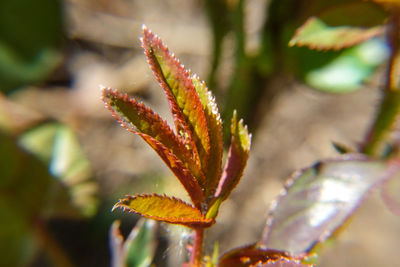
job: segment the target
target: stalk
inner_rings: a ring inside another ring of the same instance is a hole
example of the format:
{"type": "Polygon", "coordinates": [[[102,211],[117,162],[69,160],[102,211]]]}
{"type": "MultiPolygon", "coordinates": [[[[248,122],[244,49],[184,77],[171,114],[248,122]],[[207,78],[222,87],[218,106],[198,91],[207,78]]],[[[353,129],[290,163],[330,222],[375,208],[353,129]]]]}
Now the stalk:
{"type": "Polygon", "coordinates": [[[395,10],[388,23],[387,36],[387,40],[391,50],[388,67],[385,79],[385,86],[383,89],[383,97],[381,101],[378,113],[373,124],[367,134],[366,139],[362,148],[362,152],[368,155],[375,156],[381,156],[381,146],[387,134],[396,122],[400,109],[400,94],[398,73],[400,69],[400,46],[399,42],[400,22],[399,10],[395,10]]]}
{"type": "Polygon", "coordinates": [[[190,261],[190,267],[200,267],[202,262],[203,247],[204,229],[205,228],[194,228],[194,237],[193,244],[190,261]]]}

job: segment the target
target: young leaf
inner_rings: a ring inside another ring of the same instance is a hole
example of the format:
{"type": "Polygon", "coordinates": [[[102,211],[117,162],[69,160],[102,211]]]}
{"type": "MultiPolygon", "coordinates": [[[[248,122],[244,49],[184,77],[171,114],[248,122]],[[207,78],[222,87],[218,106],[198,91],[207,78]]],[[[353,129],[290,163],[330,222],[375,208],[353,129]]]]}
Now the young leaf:
{"type": "Polygon", "coordinates": [[[322,242],[331,236],[353,213],[367,194],[372,188],[392,175],[399,168],[394,164],[386,164],[380,161],[369,159],[361,155],[354,154],[343,156],[337,159],[320,162],[295,174],[293,179],[289,180],[285,189],[274,204],[269,216],[262,238],[259,242],[259,246],[283,250],[295,255],[310,251],[318,242],[322,242]]]}
{"type": "Polygon", "coordinates": [[[384,29],[382,26],[377,26],[368,28],[349,26],[341,26],[331,27],[324,23],[324,21],[316,17],[311,17],[306,21],[304,25],[299,28],[289,43],[290,46],[306,46],[311,49],[322,50],[328,50],[330,49],[337,50],[352,46],[360,43],[373,37],[375,37],[383,33],[384,29]]]}
{"type": "Polygon", "coordinates": [[[312,265],[304,265],[300,264],[300,259],[291,257],[289,255],[287,252],[269,249],[265,249],[261,248],[254,244],[234,249],[223,255],[219,260],[218,267],[229,267],[233,266],[238,267],[263,266],[281,266],[280,264],[293,264],[291,265],[282,265],[282,266],[305,267],[312,265]]]}
{"type": "Polygon", "coordinates": [[[103,99],[106,105],[113,113],[113,114],[125,128],[143,138],[157,153],[178,178],[188,193],[195,205],[199,207],[205,196],[199,183],[202,178],[192,176],[198,173],[199,177],[203,177],[201,171],[197,167],[196,163],[189,153],[185,146],[169,127],[166,122],[161,119],[157,114],[153,113],[151,109],[147,108],[142,104],[139,104],[134,100],[129,99],[127,95],[122,95],[115,91],[108,89],[104,89],[103,94],[103,99]],[[187,162],[186,167],[183,161],[179,159],[177,155],[187,162]],[[131,126],[136,127],[133,130],[131,126]]]}
{"type": "Polygon", "coordinates": [[[251,134],[248,133],[247,126],[243,126],[243,120],[237,121],[237,116],[235,111],[232,118],[231,131],[232,136],[231,143],[229,150],[228,157],[222,176],[215,194],[215,198],[225,200],[237,184],[242,176],[244,168],[245,168],[249,154],[249,152],[251,141],[251,134]]]}
{"type": "Polygon", "coordinates": [[[206,172],[206,197],[207,197],[213,194],[221,174],[222,159],[223,153],[223,143],[222,126],[222,122],[215,99],[210,92],[207,87],[205,83],[196,75],[192,75],[192,81],[203,107],[205,116],[207,123],[208,129],[208,133],[210,137],[210,154],[209,159],[208,168],[206,172]]]}
{"type": "Polygon", "coordinates": [[[203,171],[207,171],[207,166],[210,149],[210,142],[207,127],[207,123],[200,99],[195,89],[188,71],[180,63],[169,51],[166,45],[164,45],[159,37],[154,34],[144,26],[143,31],[142,45],[144,49],[150,65],[157,79],[167,95],[177,129],[179,134],[183,136],[192,144],[194,141],[195,147],[192,145],[192,149],[198,151],[203,171]]]}
{"type": "Polygon", "coordinates": [[[208,227],[214,223],[214,219],[206,219],[200,210],[185,202],[179,199],[172,197],[163,196],[155,194],[150,195],[148,194],[142,194],[144,195],[128,196],[114,205],[113,210],[116,208],[121,208],[130,212],[137,213],[147,218],[174,224],[178,224],[190,227],[192,228],[197,226],[208,227]]]}
{"type": "Polygon", "coordinates": [[[118,91],[107,88],[103,88],[103,100],[105,103],[107,108],[111,110],[114,116],[125,128],[135,133],[140,132],[152,137],[161,143],[173,153],[179,160],[183,162],[193,176],[200,182],[204,182],[205,179],[201,169],[200,164],[195,158],[192,152],[185,146],[185,142],[172,131],[167,123],[157,114],[147,107],[142,103],[137,103],[136,100],[129,98],[128,95],[119,93],[118,91]]]}

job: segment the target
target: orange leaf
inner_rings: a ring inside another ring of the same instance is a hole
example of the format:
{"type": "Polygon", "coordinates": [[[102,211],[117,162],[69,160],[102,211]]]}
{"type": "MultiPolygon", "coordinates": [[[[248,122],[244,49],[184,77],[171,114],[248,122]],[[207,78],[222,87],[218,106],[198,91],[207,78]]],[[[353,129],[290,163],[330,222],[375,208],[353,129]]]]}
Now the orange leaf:
{"type": "Polygon", "coordinates": [[[185,137],[191,145],[193,150],[197,151],[201,162],[203,171],[207,171],[207,166],[210,148],[210,142],[209,138],[206,118],[198,95],[188,72],[184,67],[169,51],[166,45],[163,44],[160,38],[149,30],[144,25],[143,32],[142,45],[144,49],[150,65],[157,79],[167,95],[176,126],[179,134],[185,137]]]}
{"type": "Polygon", "coordinates": [[[206,219],[200,210],[185,202],[179,199],[172,197],[163,196],[155,194],[141,194],[143,195],[128,196],[114,205],[113,210],[116,208],[121,208],[126,211],[137,213],[147,218],[169,223],[174,224],[178,224],[193,228],[198,226],[205,227],[209,227],[214,223],[214,219],[206,219]]]}
{"type": "Polygon", "coordinates": [[[209,159],[208,168],[205,172],[206,176],[206,197],[207,197],[213,194],[217,183],[221,175],[221,171],[223,151],[223,143],[222,126],[222,122],[215,99],[210,92],[207,87],[205,83],[196,75],[192,75],[192,81],[198,94],[204,110],[206,120],[207,120],[208,131],[210,138],[210,155],[209,159]]]}

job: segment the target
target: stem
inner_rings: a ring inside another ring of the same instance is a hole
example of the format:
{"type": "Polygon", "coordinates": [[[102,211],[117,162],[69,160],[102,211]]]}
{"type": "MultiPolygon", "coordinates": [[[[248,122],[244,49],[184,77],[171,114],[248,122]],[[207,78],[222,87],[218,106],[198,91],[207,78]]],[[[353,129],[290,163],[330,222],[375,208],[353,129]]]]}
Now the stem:
{"type": "Polygon", "coordinates": [[[200,267],[202,262],[203,245],[204,229],[205,228],[195,228],[193,244],[190,261],[190,267],[200,267]]]}
{"type": "Polygon", "coordinates": [[[400,26],[400,17],[397,9],[393,13],[388,23],[387,36],[387,41],[391,49],[390,57],[385,79],[385,86],[383,92],[383,97],[381,101],[378,113],[373,124],[368,132],[362,148],[362,152],[368,155],[375,156],[381,156],[381,145],[385,138],[387,133],[395,123],[400,109],[400,94],[398,78],[398,72],[400,68],[400,54],[399,37],[398,37],[400,26]]]}

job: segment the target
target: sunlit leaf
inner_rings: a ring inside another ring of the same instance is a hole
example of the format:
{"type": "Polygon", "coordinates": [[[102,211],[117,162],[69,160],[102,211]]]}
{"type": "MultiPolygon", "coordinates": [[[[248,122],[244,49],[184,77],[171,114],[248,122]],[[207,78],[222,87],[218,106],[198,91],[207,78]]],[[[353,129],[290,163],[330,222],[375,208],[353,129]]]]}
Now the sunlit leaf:
{"type": "Polygon", "coordinates": [[[206,196],[212,195],[221,174],[222,159],[223,151],[222,121],[218,109],[215,99],[210,92],[207,87],[205,83],[196,75],[192,75],[192,80],[199,97],[204,109],[205,117],[207,121],[208,131],[210,138],[210,155],[209,159],[208,168],[206,172],[206,196]]]}
{"type": "Polygon", "coordinates": [[[311,49],[324,50],[332,49],[336,50],[355,45],[383,33],[383,27],[387,14],[376,4],[369,2],[360,2],[354,1],[340,4],[324,9],[315,16],[308,19],[296,32],[289,43],[292,46],[306,46],[311,49]]]}
{"type": "Polygon", "coordinates": [[[383,33],[383,27],[379,26],[368,29],[360,28],[349,26],[330,27],[316,17],[312,17],[299,29],[288,45],[306,46],[311,49],[322,50],[332,49],[337,50],[358,44],[366,40],[379,35],[383,33]]]}
{"type": "Polygon", "coordinates": [[[199,226],[206,227],[210,226],[214,223],[214,219],[206,219],[200,210],[185,202],[179,199],[172,197],[163,196],[155,194],[150,195],[148,194],[142,194],[144,195],[128,196],[121,200],[115,205],[113,209],[118,208],[131,212],[137,213],[147,218],[170,223],[173,224],[178,224],[190,227],[199,226]]]}
{"type": "Polygon", "coordinates": [[[259,245],[264,247],[287,251],[294,255],[300,254],[309,251],[314,245],[327,239],[349,218],[360,204],[368,192],[375,186],[387,179],[399,167],[394,164],[388,164],[359,155],[354,154],[343,156],[337,159],[320,162],[295,174],[293,178],[287,184],[285,189],[274,204],[270,213],[265,230],[259,245]]]}
{"type": "Polygon", "coordinates": [[[251,134],[248,133],[247,126],[243,125],[243,120],[237,121],[237,117],[235,112],[232,119],[231,130],[232,135],[230,147],[226,164],[220,181],[219,182],[218,187],[215,193],[215,199],[225,200],[238,183],[242,175],[248,159],[251,141],[251,134]]]}
{"type": "Polygon", "coordinates": [[[187,139],[191,142],[193,136],[196,147],[200,157],[203,171],[207,172],[207,166],[210,150],[210,142],[207,127],[207,123],[200,99],[193,84],[189,73],[169,51],[166,45],[162,43],[161,39],[145,27],[143,27],[143,33],[142,44],[149,63],[157,79],[167,95],[169,100],[175,123],[177,127],[178,133],[187,139]]]}
{"type": "Polygon", "coordinates": [[[182,162],[183,162],[193,176],[198,180],[200,184],[204,184],[205,180],[200,164],[194,153],[188,149],[182,137],[178,137],[170,128],[166,122],[157,114],[143,104],[141,103],[137,103],[136,100],[129,98],[127,94],[122,94],[114,90],[107,88],[103,88],[103,100],[108,108],[112,111],[113,115],[118,119],[122,126],[135,133],[140,132],[149,136],[155,139],[161,143],[167,148],[182,162]]]}
{"type": "Polygon", "coordinates": [[[293,48],[293,58],[297,58],[298,71],[307,84],[318,90],[335,93],[345,93],[352,92],[361,88],[361,83],[368,79],[375,69],[386,60],[389,53],[389,49],[383,40],[379,39],[372,39],[358,45],[339,52],[335,51],[322,52],[310,50],[305,48],[293,48]]]}
{"type": "Polygon", "coordinates": [[[149,267],[153,259],[156,247],[156,224],[152,221],[142,218],[137,223],[135,227],[134,227],[125,241],[119,230],[120,222],[115,220],[110,230],[110,244],[112,256],[112,267],[149,267]]]}
{"type": "Polygon", "coordinates": [[[269,249],[263,249],[254,244],[243,247],[240,247],[232,250],[224,254],[219,260],[218,267],[233,267],[231,266],[239,267],[262,266],[282,266],[278,264],[287,264],[291,263],[293,265],[281,265],[287,267],[296,266],[303,267],[312,266],[310,265],[301,265],[299,259],[300,258],[291,258],[287,252],[269,249]]]}

